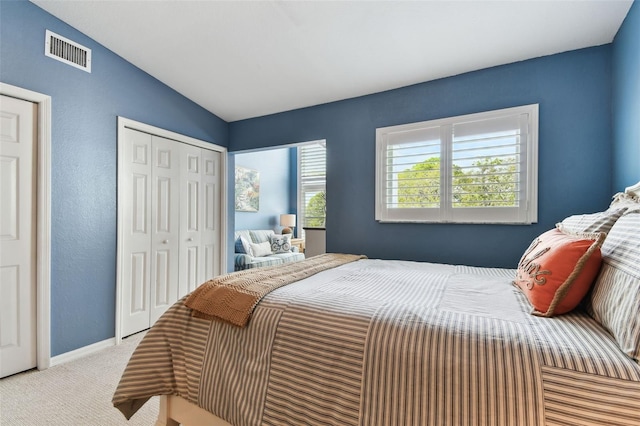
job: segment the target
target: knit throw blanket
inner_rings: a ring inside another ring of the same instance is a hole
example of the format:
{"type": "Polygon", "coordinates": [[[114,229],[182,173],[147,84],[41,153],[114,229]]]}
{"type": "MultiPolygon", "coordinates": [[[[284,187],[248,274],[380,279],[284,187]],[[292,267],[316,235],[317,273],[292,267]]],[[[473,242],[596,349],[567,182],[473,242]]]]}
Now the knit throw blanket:
{"type": "Polygon", "coordinates": [[[367,257],[363,255],[340,254],[330,253],[312,257],[305,260],[276,266],[239,271],[217,277],[202,284],[187,297],[185,305],[191,309],[194,317],[212,320],[219,319],[241,327],[246,326],[255,307],[268,293],[280,287],[311,276],[319,272],[367,257]]]}

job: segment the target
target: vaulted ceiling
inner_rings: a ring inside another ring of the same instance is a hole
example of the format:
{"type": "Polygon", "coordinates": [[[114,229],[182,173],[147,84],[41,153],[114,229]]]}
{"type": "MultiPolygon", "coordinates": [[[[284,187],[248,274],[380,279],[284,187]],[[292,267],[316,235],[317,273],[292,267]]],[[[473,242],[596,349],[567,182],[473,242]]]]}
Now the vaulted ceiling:
{"type": "Polygon", "coordinates": [[[234,121],[373,93],[489,67],[611,42],[633,2],[628,0],[483,1],[245,1],[31,0],[37,5],[89,36],[125,59],[226,121],[234,121]]]}

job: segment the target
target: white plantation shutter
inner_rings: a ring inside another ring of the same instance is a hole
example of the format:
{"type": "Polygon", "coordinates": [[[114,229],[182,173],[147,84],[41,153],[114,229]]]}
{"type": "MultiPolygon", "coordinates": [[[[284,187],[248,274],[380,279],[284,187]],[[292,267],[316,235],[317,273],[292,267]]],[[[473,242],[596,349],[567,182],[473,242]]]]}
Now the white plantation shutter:
{"type": "Polygon", "coordinates": [[[376,129],[376,221],[412,222],[509,223],[534,223],[537,219],[537,143],[538,105],[519,107],[443,119],[376,129]]]}
{"type": "Polygon", "coordinates": [[[318,197],[322,197],[326,192],[326,145],[324,141],[317,142],[298,146],[299,194],[300,205],[298,209],[299,227],[324,227],[325,223],[325,213],[314,207],[317,207],[318,197]],[[316,197],[314,201],[310,209],[310,202],[316,197]]]}
{"type": "Polygon", "coordinates": [[[385,154],[383,179],[384,193],[384,204],[387,210],[393,213],[395,219],[406,220],[410,221],[415,217],[434,220],[438,218],[441,199],[440,165],[441,159],[441,131],[439,127],[427,127],[419,126],[415,128],[411,125],[395,132],[390,132],[384,135],[385,154]],[[420,165],[424,165],[424,170],[420,170],[420,165]]]}

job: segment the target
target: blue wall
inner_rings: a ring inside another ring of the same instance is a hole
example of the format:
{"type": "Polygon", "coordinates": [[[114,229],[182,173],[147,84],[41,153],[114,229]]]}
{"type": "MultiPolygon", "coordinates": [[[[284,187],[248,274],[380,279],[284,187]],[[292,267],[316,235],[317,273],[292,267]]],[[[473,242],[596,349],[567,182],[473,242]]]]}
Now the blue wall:
{"type": "Polygon", "coordinates": [[[613,191],[619,191],[640,181],[640,3],[635,1],[614,40],[612,57],[613,81],[612,101],[613,105],[613,191]]]}
{"type": "Polygon", "coordinates": [[[257,170],[260,174],[260,195],[258,212],[235,212],[235,229],[272,229],[279,228],[279,214],[290,213],[290,151],[287,147],[281,149],[247,153],[235,153],[235,167],[239,166],[257,170]]]}
{"type": "MultiPolygon", "coordinates": [[[[640,9],[636,1],[613,44],[493,68],[349,100],[227,124],[79,32],[27,1],[0,1],[0,81],[50,95],[53,101],[52,139],[52,356],[113,337],[115,325],[116,239],[116,116],[122,116],[241,151],[326,138],[328,149],[328,197],[327,240],[328,250],[365,253],[372,257],[435,261],[513,267],[531,239],[569,214],[601,210],[607,206],[612,193],[640,180],[638,162],[640,155],[639,91],[640,9]],[[540,103],[540,133],[539,224],[528,226],[378,224],[374,219],[374,128],[513,106],[540,103]],[[45,28],[93,49],[93,72],[88,74],[43,56],[45,28]]],[[[233,235],[234,217],[232,181],[235,156],[229,155],[228,234],[233,235]]]]}
{"type": "Polygon", "coordinates": [[[597,211],[607,207],[611,197],[611,44],[492,68],[371,95],[263,117],[230,123],[230,151],[265,147],[307,140],[327,139],[327,250],[334,252],[363,253],[375,258],[403,259],[504,267],[514,267],[524,250],[535,236],[553,227],[556,222],[571,214],[597,211]],[[374,221],[375,155],[375,128],[522,105],[540,103],[539,148],[539,223],[528,226],[437,224],[382,224],[374,221]]]}
{"type": "Polygon", "coordinates": [[[52,264],[51,277],[51,355],[55,356],[114,336],[115,325],[117,198],[117,158],[116,117],[121,116],[224,146],[228,146],[228,124],[143,72],[86,36],[29,2],[23,1],[0,1],[0,81],[48,95],[52,97],[51,187],[52,210],[51,225],[52,264]],[[87,73],[44,56],[45,28],[92,49],[92,73],[87,73]]]}

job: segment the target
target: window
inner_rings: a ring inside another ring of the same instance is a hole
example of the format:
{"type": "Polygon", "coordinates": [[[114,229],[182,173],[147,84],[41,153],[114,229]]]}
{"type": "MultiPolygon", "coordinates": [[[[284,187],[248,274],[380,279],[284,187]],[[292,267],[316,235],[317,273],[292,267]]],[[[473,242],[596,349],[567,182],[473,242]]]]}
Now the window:
{"type": "Polygon", "coordinates": [[[383,222],[431,222],[531,224],[537,221],[537,152],[538,104],[429,121],[376,129],[376,220],[383,222]]]}
{"type": "Polygon", "coordinates": [[[316,142],[305,144],[298,147],[298,164],[299,200],[298,215],[300,223],[299,227],[324,227],[326,215],[326,144],[324,140],[316,142]]]}

